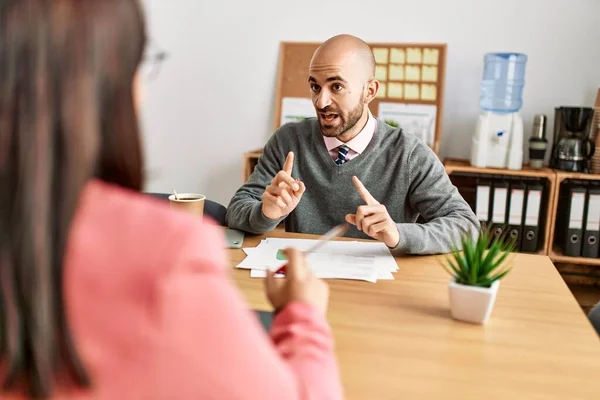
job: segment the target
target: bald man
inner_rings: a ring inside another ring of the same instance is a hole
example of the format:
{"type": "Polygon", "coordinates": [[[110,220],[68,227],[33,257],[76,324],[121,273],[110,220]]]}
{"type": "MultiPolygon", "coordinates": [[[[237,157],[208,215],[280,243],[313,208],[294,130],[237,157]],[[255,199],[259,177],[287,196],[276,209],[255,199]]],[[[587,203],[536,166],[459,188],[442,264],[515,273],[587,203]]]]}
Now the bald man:
{"type": "Polygon", "coordinates": [[[386,124],[372,115],[368,106],[378,93],[379,83],[374,77],[375,61],[370,46],[351,35],[340,35],[327,40],[315,51],[310,64],[307,88],[311,94],[317,117],[283,125],[274,133],[266,145],[254,171],[247,181],[236,193],[229,204],[226,219],[230,227],[253,233],[264,233],[272,230],[284,219],[286,231],[320,234],[345,221],[352,225],[346,237],[370,238],[384,242],[395,255],[404,253],[417,254],[447,253],[460,244],[461,234],[477,234],[479,224],[475,215],[450,181],[441,162],[429,147],[412,134],[386,124]],[[425,223],[415,223],[420,215],[425,223]]]}

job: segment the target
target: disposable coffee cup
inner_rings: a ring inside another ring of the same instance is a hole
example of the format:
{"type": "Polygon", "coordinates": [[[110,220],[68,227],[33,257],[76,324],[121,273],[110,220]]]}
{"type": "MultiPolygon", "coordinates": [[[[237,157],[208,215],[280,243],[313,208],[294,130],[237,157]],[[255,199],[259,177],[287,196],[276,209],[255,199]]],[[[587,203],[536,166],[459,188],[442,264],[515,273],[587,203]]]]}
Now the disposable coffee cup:
{"type": "Polygon", "coordinates": [[[172,208],[179,209],[185,211],[202,218],[204,210],[204,206],[206,197],[203,195],[195,193],[177,193],[177,199],[173,193],[169,197],[170,204],[172,208]]]}

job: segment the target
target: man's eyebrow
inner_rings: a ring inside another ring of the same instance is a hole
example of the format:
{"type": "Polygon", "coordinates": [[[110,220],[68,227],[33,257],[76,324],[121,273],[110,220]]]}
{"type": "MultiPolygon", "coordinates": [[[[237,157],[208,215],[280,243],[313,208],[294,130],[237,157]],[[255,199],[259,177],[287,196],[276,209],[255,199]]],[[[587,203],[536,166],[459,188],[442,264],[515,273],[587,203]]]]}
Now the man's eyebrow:
{"type": "Polygon", "coordinates": [[[336,81],[340,81],[346,83],[346,80],[341,77],[342,76],[337,75],[335,76],[333,76],[326,79],[327,82],[336,81]]]}
{"type": "MultiPolygon", "coordinates": [[[[326,80],[327,82],[338,81],[345,83],[347,83],[347,81],[340,76],[338,75],[330,77],[329,76],[326,80]]],[[[311,76],[309,76],[308,81],[312,83],[316,83],[317,82],[315,78],[311,76]]]]}

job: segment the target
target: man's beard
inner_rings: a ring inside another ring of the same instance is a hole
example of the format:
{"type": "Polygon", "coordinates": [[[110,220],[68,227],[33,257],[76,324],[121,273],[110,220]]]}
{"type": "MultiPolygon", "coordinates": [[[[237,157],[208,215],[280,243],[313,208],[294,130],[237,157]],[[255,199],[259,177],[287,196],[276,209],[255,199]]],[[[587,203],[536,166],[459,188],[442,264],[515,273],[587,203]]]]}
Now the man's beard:
{"type": "MultiPolygon", "coordinates": [[[[361,99],[355,108],[348,114],[347,118],[337,112],[338,117],[335,119],[339,119],[341,123],[337,126],[333,125],[327,125],[326,122],[322,121],[320,117],[318,119],[322,135],[328,137],[339,137],[355,126],[362,116],[364,107],[363,97],[361,94],[361,99]]],[[[331,112],[335,113],[335,110],[331,110],[328,106],[324,109],[316,111],[319,113],[324,112],[331,112]]]]}

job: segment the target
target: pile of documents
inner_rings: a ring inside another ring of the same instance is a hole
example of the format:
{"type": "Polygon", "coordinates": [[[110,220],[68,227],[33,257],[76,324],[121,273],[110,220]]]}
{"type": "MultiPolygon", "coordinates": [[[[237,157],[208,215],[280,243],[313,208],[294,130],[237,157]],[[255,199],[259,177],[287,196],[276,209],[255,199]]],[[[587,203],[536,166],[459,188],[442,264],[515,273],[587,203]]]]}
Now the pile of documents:
{"type": "MultiPolygon", "coordinates": [[[[397,264],[386,245],[380,242],[338,241],[329,241],[316,251],[306,255],[306,260],[309,267],[317,277],[325,279],[343,279],[362,280],[375,283],[378,279],[385,280],[394,280],[393,272],[398,270],[397,264]]],[[[309,250],[318,240],[269,238],[261,241],[257,247],[243,249],[247,256],[236,268],[251,269],[251,277],[265,277],[268,271],[275,271],[286,263],[282,250],[289,247],[293,247],[301,251],[309,250]]]]}

